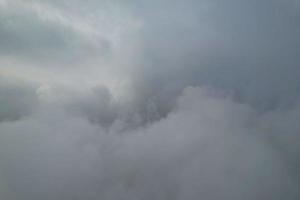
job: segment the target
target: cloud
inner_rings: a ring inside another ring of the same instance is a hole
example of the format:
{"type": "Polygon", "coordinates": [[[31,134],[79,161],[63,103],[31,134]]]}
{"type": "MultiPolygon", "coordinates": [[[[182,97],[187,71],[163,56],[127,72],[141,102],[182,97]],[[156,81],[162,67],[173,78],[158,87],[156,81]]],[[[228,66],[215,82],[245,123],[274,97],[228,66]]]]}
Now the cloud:
{"type": "Polygon", "coordinates": [[[79,59],[84,59],[92,54],[103,55],[107,54],[109,51],[110,42],[106,39],[96,34],[90,26],[83,21],[72,20],[77,16],[71,16],[67,13],[60,10],[48,4],[37,1],[26,2],[18,1],[10,1],[0,5],[1,14],[0,19],[1,26],[0,33],[0,40],[1,46],[0,51],[3,56],[15,56],[29,62],[36,62],[41,61],[42,63],[55,62],[56,65],[61,62],[65,62],[65,63],[77,61],[79,59]]]}
{"type": "Polygon", "coordinates": [[[249,103],[263,110],[292,104],[297,98],[299,89],[299,82],[297,76],[299,69],[298,65],[299,59],[297,55],[300,52],[299,29],[295,23],[299,20],[299,16],[291,9],[292,1],[283,2],[279,1],[232,1],[190,1],[183,3],[178,2],[174,3],[167,1],[161,2],[157,1],[137,3],[136,13],[145,21],[142,31],[144,42],[144,55],[140,69],[141,73],[137,75],[135,86],[140,90],[147,91],[149,96],[164,96],[161,91],[172,93],[178,95],[187,85],[209,85],[234,91],[237,96],[241,101],[249,103]],[[288,81],[279,81],[281,78],[288,81]]]}
{"type": "MultiPolygon", "coordinates": [[[[211,199],[267,199],[295,199],[299,198],[299,179],[297,179],[298,168],[292,169],[293,163],[287,162],[283,151],[274,147],[266,136],[271,129],[280,126],[285,127],[284,123],[277,124],[272,118],[279,116],[284,121],[295,119],[292,115],[282,115],[279,111],[264,117],[269,129],[261,128],[256,121],[260,116],[247,105],[236,103],[228,96],[214,90],[202,88],[187,88],[179,99],[176,108],[166,118],[146,127],[121,133],[113,132],[108,133],[99,127],[90,124],[82,118],[72,116],[58,110],[44,110],[27,119],[11,123],[5,123],[0,126],[1,134],[1,162],[7,178],[8,187],[13,187],[18,198],[42,199],[71,199],[75,198],[100,199],[192,199],[198,198],[211,199]]],[[[272,134],[284,146],[292,146],[291,140],[286,145],[286,141],[272,134]]],[[[298,156],[287,152],[291,160],[297,160],[298,156]]],[[[296,133],[294,129],[284,128],[292,133],[296,133]]]]}
{"type": "Polygon", "coordinates": [[[35,92],[35,88],[34,84],[24,82],[16,80],[10,79],[5,78],[0,76],[0,106],[1,104],[0,111],[0,121],[13,120],[17,120],[27,115],[31,114],[38,103],[38,98],[35,92]]]}
{"type": "MultiPolygon", "coordinates": [[[[299,61],[298,54],[300,50],[299,31],[297,24],[299,17],[293,7],[295,1],[254,1],[250,2],[232,0],[224,2],[216,0],[212,1],[190,1],[183,3],[179,1],[173,2],[167,0],[146,2],[132,1],[128,3],[97,1],[82,2],[78,1],[32,1],[25,3],[18,1],[7,2],[2,5],[2,47],[2,56],[19,64],[8,68],[13,68],[32,79],[52,84],[63,83],[73,87],[92,88],[98,85],[107,86],[113,96],[127,96],[144,108],[150,96],[162,116],[169,112],[174,104],[173,100],[187,86],[209,85],[234,91],[236,98],[255,106],[262,110],[274,109],[279,106],[287,106],[294,103],[298,97],[299,83],[297,75],[299,71],[299,61]],[[21,58],[32,61],[24,68],[21,58]],[[277,81],[285,78],[289,81],[277,81]],[[48,66],[45,70],[42,66],[48,66]],[[37,63],[41,58],[42,62],[37,63]]],[[[0,67],[7,70],[5,66],[0,67]]]]}
{"type": "Polygon", "coordinates": [[[296,1],[240,0],[189,0],[184,2],[167,0],[139,1],[80,1],[0,0],[0,199],[65,199],[147,199],[214,199],[289,199],[299,199],[300,174],[299,147],[299,74],[300,30],[298,25],[299,17],[296,1]]]}
{"type": "Polygon", "coordinates": [[[91,92],[86,94],[81,93],[74,96],[70,98],[65,100],[65,105],[66,109],[75,114],[81,116],[86,116],[90,122],[99,124],[105,127],[111,125],[116,118],[117,113],[116,108],[117,110],[117,105],[113,101],[112,96],[107,88],[98,86],[98,87],[93,88],[91,92]]]}

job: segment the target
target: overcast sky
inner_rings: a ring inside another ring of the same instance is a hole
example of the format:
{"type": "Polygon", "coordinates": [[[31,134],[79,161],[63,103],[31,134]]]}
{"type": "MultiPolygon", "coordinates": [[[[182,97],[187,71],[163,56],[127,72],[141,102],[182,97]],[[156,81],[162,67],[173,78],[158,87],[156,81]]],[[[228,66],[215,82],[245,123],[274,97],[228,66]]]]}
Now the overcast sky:
{"type": "Polygon", "coordinates": [[[11,200],[162,200],[266,200],[300,200],[300,0],[154,0],[150,1],[144,0],[0,0],[0,199],[11,200]]]}

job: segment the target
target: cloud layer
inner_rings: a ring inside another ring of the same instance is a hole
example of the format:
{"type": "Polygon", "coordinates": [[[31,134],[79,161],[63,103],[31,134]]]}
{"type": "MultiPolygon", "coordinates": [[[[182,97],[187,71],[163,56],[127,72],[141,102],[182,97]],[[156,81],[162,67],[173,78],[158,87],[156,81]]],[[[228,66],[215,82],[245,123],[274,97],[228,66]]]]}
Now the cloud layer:
{"type": "Polygon", "coordinates": [[[61,111],[48,108],[27,119],[12,123],[1,123],[1,156],[5,183],[13,188],[17,199],[83,199],[193,199],[198,197],[206,199],[299,199],[299,163],[297,159],[299,155],[299,145],[291,141],[298,141],[297,130],[289,126],[289,122],[297,120],[299,115],[299,110],[288,111],[285,115],[278,113],[260,116],[247,105],[235,103],[227,96],[220,95],[218,91],[196,88],[187,88],[179,99],[175,110],[169,113],[168,117],[146,127],[120,133],[112,130],[108,133],[103,129],[97,126],[89,124],[84,118],[72,117],[61,111]],[[272,131],[274,127],[290,132],[286,135],[272,131]],[[280,124],[277,123],[277,114],[280,118],[280,124]]]}
{"type": "Polygon", "coordinates": [[[80,1],[0,0],[0,199],[15,200],[55,199],[60,200],[76,199],[139,200],[195,199],[216,200],[280,199],[295,200],[300,198],[300,139],[299,130],[300,104],[299,100],[300,80],[299,54],[300,50],[299,1],[263,0],[227,0],[173,1],[169,0],[137,1],[80,1]]]}

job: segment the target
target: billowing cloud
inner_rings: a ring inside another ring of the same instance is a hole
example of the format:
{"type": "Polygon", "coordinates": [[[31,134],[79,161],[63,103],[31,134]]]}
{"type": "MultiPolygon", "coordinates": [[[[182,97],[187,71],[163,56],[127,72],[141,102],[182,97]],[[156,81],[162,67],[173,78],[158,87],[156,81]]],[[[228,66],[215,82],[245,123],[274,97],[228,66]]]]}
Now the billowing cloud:
{"type": "Polygon", "coordinates": [[[246,199],[280,199],[295,200],[300,198],[300,143],[299,127],[300,107],[299,54],[300,50],[299,1],[263,0],[189,0],[184,2],[176,0],[130,1],[64,0],[60,1],[20,0],[0,0],[0,199],[29,200],[42,199],[88,199],[93,200],[144,199],[148,200],[181,199],[229,200],[246,199]]]}
{"type": "Polygon", "coordinates": [[[293,127],[286,128],[285,121],[295,121],[297,116],[291,113],[299,111],[290,111],[284,115],[279,112],[261,116],[247,105],[236,103],[228,96],[219,91],[209,89],[187,88],[179,99],[176,108],[164,119],[147,127],[121,133],[114,132],[112,128],[109,133],[97,126],[91,125],[81,117],[73,117],[60,110],[44,110],[29,118],[14,123],[5,123],[0,126],[1,133],[1,161],[6,178],[7,188],[12,187],[18,198],[42,199],[71,199],[76,198],[99,199],[194,199],[199,197],[206,199],[299,199],[299,180],[296,175],[299,171],[294,162],[298,159],[299,146],[273,133],[272,128],[281,127],[290,134],[287,138],[297,133],[293,127]],[[272,118],[279,118],[284,122],[279,123],[272,118]],[[288,151],[294,148],[294,154],[288,151]],[[279,147],[289,147],[285,150],[279,147]],[[263,120],[258,123],[257,119],[263,120]]]}

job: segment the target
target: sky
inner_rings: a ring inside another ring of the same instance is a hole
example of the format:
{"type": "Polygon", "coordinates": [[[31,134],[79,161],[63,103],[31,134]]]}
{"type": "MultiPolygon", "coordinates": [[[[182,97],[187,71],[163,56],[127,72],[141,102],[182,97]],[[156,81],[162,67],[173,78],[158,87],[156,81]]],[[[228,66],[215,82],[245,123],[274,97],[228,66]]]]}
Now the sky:
{"type": "Polygon", "coordinates": [[[300,0],[294,0],[154,0],[150,1],[142,0],[0,0],[0,199],[11,200],[193,200],[266,200],[300,200],[300,97],[300,0]]]}

